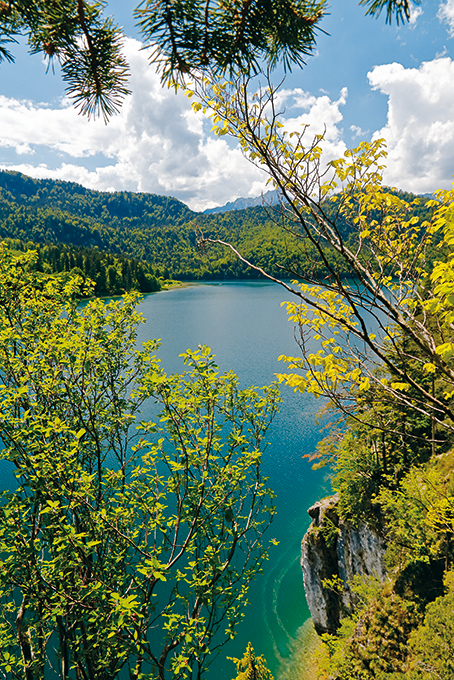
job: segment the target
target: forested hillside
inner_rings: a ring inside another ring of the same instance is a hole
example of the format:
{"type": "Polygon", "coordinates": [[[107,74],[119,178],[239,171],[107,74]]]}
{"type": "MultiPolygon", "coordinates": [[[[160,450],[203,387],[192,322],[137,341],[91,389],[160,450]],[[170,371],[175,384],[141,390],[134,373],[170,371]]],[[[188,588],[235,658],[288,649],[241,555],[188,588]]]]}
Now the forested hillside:
{"type": "MultiPolygon", "coordinates": [[[[211,215],[196,213],[176,199],[144,193],[92,191],[74,183],[50,180],[36,180],[16,172],[0,172],[0,237],[16,239],[35,244],[65,244],[84,248],[91,247],[117,256],[121,255],[144,262],[149,274],[157,278],[185,280],[254,278],[260,275],[247,267],[228,250],[220,246],[213,246],[201,253],[197,248],[196,231],[200,231],[209,238],[232,242],[249,261],[273,274],[286,275],[278,265],[288,268],[289,272],[305,269],[320,273],[322,265],[313,245],[304,240],[295,239],[286,229],[285,219],[273,208],[256,207],[211,215]]],[[[330,255],[341,273],[349,273],[345,264],[332,250],[330,255]]],[[[424,199],[418,209],[424,214],[424,199]]]]}
{"type": "Polygon", "coordinates": [[[15,172],[0,172],[0,236],[41,244],[53,244],[62,243],[85,247],[89,246],[117,254],[123,254],[147,262],[156,277],[173,278],[182,280],[195,279],[253,277],[258,275],[245,267],[231,254],[220,248],[213,248],[207,253],[199,253],[196,246],[196,228],[201,229],[207,235],[233,241],[242,248],[244,255],[260,266],[267,266],[277,258],[277,253],[285,252],[285,240],[279,227],[274,224],[269,214],[261,207],[211,216],[194,213],[181,202],[171,198],[144,193],[118,192],[113,193],[92,191],[74,183],[49,180],[35,180],[15,172]]]}
{"type": "Polygon", "coordinates": [[[71,277],[80,276],[84,281],[91,282],[88,286],[87,295],[105,296],[120,295],[133,290],[143,293],[148,293],[160,291],[162,286],[171,283],[162,279],[158,280],[153,274],[149,265],[136,259],[101,251],[94,247],[88,248],[61,243],[55,244],[40,244],[12,239],[5,239],[4,243],[15,253],[21,253],[31,250],[36,250],[36,258],[30,266],[34,271],[47,275],[57,275],[63,280],[67,280],[71,277]]]}

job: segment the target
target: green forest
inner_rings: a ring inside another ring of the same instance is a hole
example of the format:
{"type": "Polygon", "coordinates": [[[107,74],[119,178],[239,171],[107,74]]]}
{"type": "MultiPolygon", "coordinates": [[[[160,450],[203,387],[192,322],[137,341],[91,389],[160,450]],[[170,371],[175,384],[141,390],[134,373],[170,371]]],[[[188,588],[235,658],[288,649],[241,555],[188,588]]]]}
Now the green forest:
{"type": "Polygon", "coordinates": [[[62,243],[67,245],[89,247],[113,254],[137,259],[146,264],[157,278],[187,280],[248,278],[258,276],[232,256],[217,247],[205,253],[197,251],[196,230],[201,230],[205,235],[234,241],[242,246],[244,254],[259,266],[273,265],[278,255],[285,251],[285,236],[263,208],[255,208],[212,216],[195,213],[175,199],[159,196],[126,192],[107,193],[89,190],[77,184],[47,180],[35,180],[18,173],[3,171],[0,175],[0,197],[1,237],[46,245],[62,243]]]}
{"type": "MultiPolygon", "coordinates": [[[[157,290],[152,278],[184,281],[199,280],[230,280],[262,277],[260,273],[240,261],[232,252],[215,244],[204,248],[197,245],[198,238],[233,242],[245,259],[273,275],[290,278],[305,268],[315,276],[325,271],[314,245],[294,238],[291,220],[276,207],[257,207],[211,215],[196,214],[181,202],[168,197],[126,192],[100,192],[87,189],[78,184],[51,180],[36,180],[16,172],[0,171],[0,238],[23,243],[39,246],[40,258],[54,271],[69,271],[74,265],[96,281],[96,269],[103,260],[102,270],[116,267],[118,283],[106,287],[103,276],[96,290],[112,293],[131,289],[132,280],[142,293],[157,290]],[[96,252],[109,254],[110,260],[102,259],[96,252]],[[57,254],[56,248],[61,244],[62,250],[57,254]],[[144,277],[149,277],[149,283],[145,284],[144,277]]],[[[328,255],[342,274],[349,274],[348,266],[333,249],[328,249],[328,255]]],[[[426,198],[412,208],[415,215],[427,217],[426,198]]],[[[348,225],[337,220],[347,240],[351,235],[348,225]]]]}
{"type": "Polygon", "coordinates": [[[155,278],[150,266],[139,260],[122,256],[115,256],[110,253],[101,251],[96,248],[89,248],[62,243],[52,244],[41,244],[6,238],[3,242],[14,252],[36,251],[36,258],[30,265],[35,271],[45,275],[58,275],[63,279],[79,276],[87,283],[87,294],[93,294],[97,296],[115,296],[134,290],[143,293],[157,292],[165,285],[171,282],[155,278]]]}

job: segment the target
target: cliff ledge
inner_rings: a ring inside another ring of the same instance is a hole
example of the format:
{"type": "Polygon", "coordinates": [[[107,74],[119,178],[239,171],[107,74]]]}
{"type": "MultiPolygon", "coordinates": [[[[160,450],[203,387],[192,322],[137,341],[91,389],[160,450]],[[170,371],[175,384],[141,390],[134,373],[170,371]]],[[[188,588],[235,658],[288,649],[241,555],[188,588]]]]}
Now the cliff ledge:
{"type": "Polygon", "coordinates": [[[339,626],[341,618],[351,613],[357,601],[355,594],[350,589],[348,585],[356,575],[373,575],[384,581],[386,577],[384,558],[386,546],[383,540],[375,531],[363,524],[356,526],[347,521],[341,520],[337,511],[337,506],[339,498],[338,494],[315,503],[308,511],[312,522],[302,541],[301,552],[301,561],[306,597],[316,631],[320,634],[327,632],[334,633],[339,626]],[[334,585],[341,579],[344,585],[340,593],[334,585]],[[331,581],[334,587],[326,587],[321,583],[325,580],[331,581]]]}

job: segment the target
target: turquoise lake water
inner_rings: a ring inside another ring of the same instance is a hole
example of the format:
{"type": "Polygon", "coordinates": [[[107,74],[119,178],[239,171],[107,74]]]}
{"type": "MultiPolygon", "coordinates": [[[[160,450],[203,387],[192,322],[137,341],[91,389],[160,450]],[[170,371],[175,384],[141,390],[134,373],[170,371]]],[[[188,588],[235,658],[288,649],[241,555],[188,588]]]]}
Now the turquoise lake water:
{"type": "MultiPolygon", "coordinates": [[[[291,389],[282,387],[283,404],[269,431],[269,445],[263,457],[263,473],[269,477],[268,485],[276,492],[277,514],[265,538],[277,538],[279,545],[271,549],[264,571],[251,586],[245,620],[240,625],[236,639],[225,646],[210,668],[207,680],[232,680],[236,675],[234,665],[226,656],[241,657],[249,640],[257,653],[265,655],[275,680],[304,680],[302,650],[311,636],[307,623],[309,613],[305,599],[300,564],[300,542],[310,522],[307,510],[316,500],[331,493],[323,471],[313,471],[304,455],[312,452],[322,435],[314,420],[321,403],[306,395],[295,395],[291,389]]],[[[160,355],[163,368],[168,372],[181,372],[184,367],[179,355],[188,348],[195,349],[199,343],[210,345],[221,370],[232,370],[239,376],[242,386],[269,384],[285,366],[277,360],[280,354],[299,355],[293,328],[281,303],[290,298],[289,294],[276,284],[241,282],[216,284],[199,284],[146,296],[139,307],[147,322],[139,327],[139,341],[157,338],[162,340],[160,355]]],[[[10,462],[2,461],[0,472],[0,488],[11,488],[15,483],[10,462]]]]}
{"type": "MultiPolygon", "coordinates": [[[[276,494],[277,514],[268,534],[269,538],[276,537],[280,544],[272,548],[269,562],[250,590],[250,604],[235,641],[225,646],[210,668],[209,680],[232,680],[235,676],[235,668],[225,656],[242,657],[247,641],[251,642],[257,654],[264,654],[276,680],[299,680],[301,648],[306,635],[309,612],[305,601],[300,563],[300,542],[310,522],[306,509],[322,496],[329,494],[330,488],[323,471],[314,472],[304,455],[311,452],[322,435],[313,420],[322,403],[306,395],[296,395],[288,388],[282,387],[284,401],[269,433],[270,445],[264,454],[263,467],[276,494]]],[[[163,344],[160,354],[163,368],[168,372],[182,371],[183,363],[177,356],[189,348],[195,349],[199,343],[210,345],[222,370],[232,369],[239,377],[242,385],[263,385],[272,381],[276,372],[283,371],[284,366],[278,359],[279,354],[298,355],[293,327],[280,303],[290,298],[289,293],[276,284],[241,282],[190,286],[147,296],[139,308],[148,321],[140,329],[140,339],[161,338],[163,344]]]]}

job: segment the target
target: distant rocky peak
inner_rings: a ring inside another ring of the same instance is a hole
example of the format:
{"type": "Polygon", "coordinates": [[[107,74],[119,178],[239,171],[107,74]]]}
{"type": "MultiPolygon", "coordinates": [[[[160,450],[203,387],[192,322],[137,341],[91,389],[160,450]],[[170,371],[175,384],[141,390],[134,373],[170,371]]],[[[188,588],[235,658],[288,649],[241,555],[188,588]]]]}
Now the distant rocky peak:
{"type": "Polygon", "coordinates": [[[208,214],[219,213],[243,209],[256,206],[269,205],[273,205],[279,202],[279,192],[276,190],[270,190],[256,197],[250,198],[238,198],[234,201],[228,202],[224,205],[204,210],[204,214],[208,214]]]}

